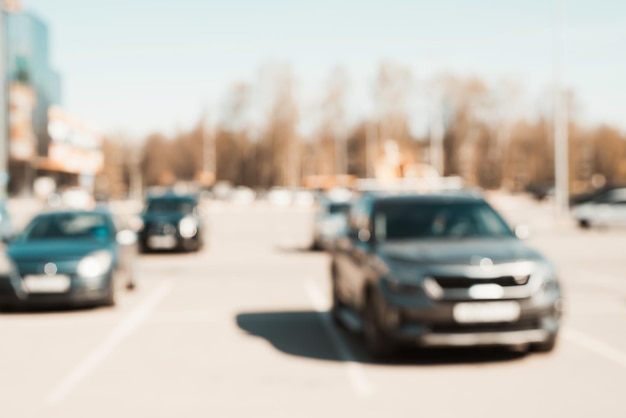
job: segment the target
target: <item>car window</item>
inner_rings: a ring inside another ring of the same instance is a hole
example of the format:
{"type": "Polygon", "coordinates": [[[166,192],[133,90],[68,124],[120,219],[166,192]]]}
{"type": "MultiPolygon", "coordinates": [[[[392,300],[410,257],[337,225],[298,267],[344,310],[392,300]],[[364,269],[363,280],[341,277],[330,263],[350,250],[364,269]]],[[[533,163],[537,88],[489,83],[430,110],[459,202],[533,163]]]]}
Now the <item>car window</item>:
{"type": "Polygon", "coordinates": [[[47,215],[35,218],[26,228],[19,238],[19,240],[24,241],[52,239],[90,239],[102,241],[110,239],[114,231],[113,226],[109,219],[104,214],[70,213],[65,213],[61,214],[47,215]]]}
{"type": "Polygon", "coordinates": [[[149,201],[145,211],[148,213],[190,213],[194,212],[195,204],[193,201],[185,199],[170,199],[164,198],[162,199],[154,199],[149,201]]]}
{"type": "Polygon", "coordinates": [[[626,202],[626,189],[617,189],[610,192],[610,203],[619,204],[625,202],[626,202]]]}
{"type": "Polygon", "coordinates": [[[367,199],[359,199],[349,210],[349,227],[353,234],[355,234],[361,229],[369,229],[370,227],[369,207],[367,199]]]}
{"type": "Polygon", "coordinates": [[[348,214],[348,213],[350,209],[350,205],[347,203],[331,203],[328,208],[328,213],[331,214],[348,214]]]}
{"type": "Polygon", "coordinates": [[[375,222],[377,239],[382,240],[427,239],[435,238],[448,239],[456,239],[470,237],[512,237],[513,233],[501,217],[487,204],[480,202],[445,203],[421,202],[392,202],[394,203],[381,205],[376,209],[375,222]]]}

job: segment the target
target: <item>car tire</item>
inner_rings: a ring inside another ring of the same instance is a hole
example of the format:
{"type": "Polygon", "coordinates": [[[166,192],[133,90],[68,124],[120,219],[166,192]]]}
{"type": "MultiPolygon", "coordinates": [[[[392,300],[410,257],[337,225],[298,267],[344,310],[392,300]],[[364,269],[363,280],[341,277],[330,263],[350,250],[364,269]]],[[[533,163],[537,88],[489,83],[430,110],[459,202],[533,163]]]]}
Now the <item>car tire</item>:
{"type": "Polygon", "coordinates": [[[18,311],[18,306],[15,304],[11,303],[7,303],[5,304],[1,304],[0,307],[0,312],[7,313],[12,313],[18,311]]]}
{"type": "Polygon", "coordinates": [[[314,239],[311,244],[310,247],[310,251],[316,252],[321,251],[322,251],[323,248],[322,247],[317,239],[314,239]]]}
{"type": "Polygon", "coordinates": [[[387,359],[395,352],[395,347],[383,330],[381,324],[379,313],[377,296],[372,295],[368,298],[366,306],[363,312],[363,332],[367,351],[374,359],[381,360],[387,359]]]}
{"type": "Polygon", "coordinates": [[[115,284],[113,278],[110,279],[108,289],[107,295],[104,299],[102,303],[102,306],[109,307],[114,307],[116,304],[116,293],[115,284]]]}
{"type": "Polygon", "coordinates": [[[581,229],[588,229],[592,226],[591,225],[589,221],[585,219],[582,219],[578,221],[578,224],[581,229]]]}
{"type": "Polygon", "coordinates": [[[531,345],[531,351],[539,353],[548,353],[553,352],[557,344],[558,340],[557,334],[553,334],[544,342],[540,343],[536,343],[531,345]]]}
{"type": "Polygon", "coordinates": [[[331,310],[330,311],[331,317],[334,323],[341,328],[346,329],[346,326],[340,316],[340,312],[344,305],[339,296],[337,292],[336,285],[336,280],[334,277],[332,280],[331,300],[332,300],[331,310]]]}

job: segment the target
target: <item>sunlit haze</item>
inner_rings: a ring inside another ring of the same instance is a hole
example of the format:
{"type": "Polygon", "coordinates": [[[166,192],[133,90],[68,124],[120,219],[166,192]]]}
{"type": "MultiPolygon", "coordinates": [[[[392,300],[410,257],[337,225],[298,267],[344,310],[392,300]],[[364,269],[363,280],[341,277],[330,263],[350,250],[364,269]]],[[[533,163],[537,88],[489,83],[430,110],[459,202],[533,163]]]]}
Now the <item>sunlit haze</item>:
{"type": "MultiPolygon", "coordinates": [[[[270,62],[289,63],[296,78],[298,98],[303,109],[319,100],[318,93],[334,67],[343,67],[349,75],[353,117],[370,112],[372,83],[381,60],[387,60],[411,67],[419,96],[419,81],[441,72],[477,76],[492,84],[505,78],[523,87],[523,110],[530,115],[537,111],[537,104],[548,96],[552,79],[554,15],[552,1],[443,0],[439,1],[393,0],[346,1],[314,0],[292,1],[272,0],[194,1],[115,0],[92,2],[73,0],[24,0],[24,6],[42,17],[50,25],[53,63],[63,77],[63,106],[106,132],[126,132],[139,137],[153,131],[169,131],[194,125],[205,108],[218,117],[225,93],[235,82],[255,82],[261,67],[270,62]]],[[[622,111],[626,90],[623,80],[626,64],[623,48],[626,43],[626,2],[618,0],[582,1],[566,1],[565,30],[565,74],[567,85],[575,92],[581,120],[589,124],[607,122],[626,129],[622,111]]],[[[306,111],[299,123],[306,125],[306,111]]]]}

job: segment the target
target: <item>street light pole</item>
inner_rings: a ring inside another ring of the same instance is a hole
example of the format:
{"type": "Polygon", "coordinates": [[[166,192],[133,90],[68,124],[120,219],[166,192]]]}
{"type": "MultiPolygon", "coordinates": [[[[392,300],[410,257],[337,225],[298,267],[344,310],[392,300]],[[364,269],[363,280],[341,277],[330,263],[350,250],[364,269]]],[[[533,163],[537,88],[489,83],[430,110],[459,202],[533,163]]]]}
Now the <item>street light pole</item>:
{"type": "Polygon", "coordinates": [[[211,132],[208,112],[206,112],[203,118],[202,131],[202,138],[203,154],[202,163],[203,177],[207,180],[211,175],[213,179],[208,181],[213,181],[217,180],[216,161],[216,146],[215,135],[211,132]]]}
{"type": "Polygon", "coordinates": [[[569,211],[569,167],[568,134],[568,116],[567,105],[563,87],[563,46],[564,42],[563,37],[563,22],[564,4],[565,0],[554,0],[554,15],[555,19],[554,26],[554,83],[553,87],[554,103],[554,137],[555,193],[556,215],[560,217],[566,216],[569,211]]]}
{"type": "Polygon", "coordinates": [[[376,155],[375,148],[376,143],[375,132],[375,127],[373,121],[367,121],[366,124],[366,178],[374,178],[375,174],[374,172],[375,156],[376,155]]]}
{"type": "Polygon", "coordinates": [[[440,109],[439,102],[437,101],[431,114],[430,127],[430,162],[440,176],[444,176],[444,152],[443,148],[444,130],[442,117],[440,109]]]}

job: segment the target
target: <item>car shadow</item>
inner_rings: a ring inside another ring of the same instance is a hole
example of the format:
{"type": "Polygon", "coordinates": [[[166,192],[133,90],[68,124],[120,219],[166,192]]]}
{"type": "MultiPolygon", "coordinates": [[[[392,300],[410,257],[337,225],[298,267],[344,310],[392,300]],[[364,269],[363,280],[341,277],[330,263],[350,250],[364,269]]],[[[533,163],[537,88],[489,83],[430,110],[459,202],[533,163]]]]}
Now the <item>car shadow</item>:
{"type": "Polygon", "coordinates": [[[111,309],[109,308],[91,304],[85,305],[74,305],[70,306],[59,304],[45,304],[43,305],[35,305],[31,306],[27,305],[23,306],[4,306],[0,307],[0,315],[4,316],[17,315],[32,314],[36,315],[39,314],[62,313],[68,313],[98,310],[111,309]]]}
{"type": "Polygon", "coordinates": [[[367,364],[433,366],[461,364],[475,364],[516,361],[525,357],[525,353],[494,347],[429,349],[415,348],[399,350],[390,360],[380,361],[373,358],[365,351],[363,342],[359,335],[344,330],[333,323],[328,313],[321,313],[314,311],[276,311],[274,312],[251,312],[241,313],[236,316],[236,322],[239,328],[251,335],[265,339],[278,350],[286,354],[313,359],[338,362],[355,361],[367,364]],[[344,347],[349,351],[351,358],[342,357],[339,353],[345,351],[344,347]],[[336,346],[335,336],[341,340],[337,343],[345,346],[340,349],[336,346]]]}
{"type": "Polygon", "coordinates": [[[292,246],[274,245],[274,251],[283,254],[323,254],[328,253],[321,249],[316,249],[309,246],[292,246]]]}

